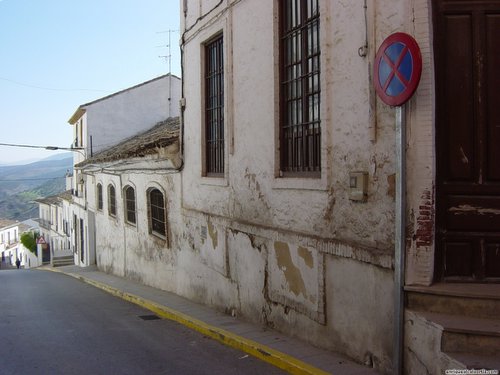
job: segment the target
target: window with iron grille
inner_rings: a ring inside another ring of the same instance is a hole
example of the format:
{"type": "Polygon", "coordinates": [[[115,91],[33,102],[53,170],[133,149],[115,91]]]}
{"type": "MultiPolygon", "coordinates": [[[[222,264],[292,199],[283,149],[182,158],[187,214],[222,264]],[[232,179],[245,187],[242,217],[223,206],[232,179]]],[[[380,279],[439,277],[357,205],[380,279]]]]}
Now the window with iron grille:
{"type": "Polygon", "coordinates": [[[108,211],[110,216],[116,216],[116,195],[115,188],[112,184],[108,185],[108,211]]]}
{"type": "Polygon", "coordinates": [[[98,183],[100,184],[97,184],[97,208],[98,210],[102,210],[103,208],[103,193],[102,184],[98,183]]]}
{"type": "Polygon", "coordinates": [[[320,177],[321,169],[320,79],[320,21],[318,0],[280,0],[280,149],[280,168],[284,176],[295,176],[320,177]]]}
{"type": "Polygon", "coordinates": [[[221,177],[224,173],[224,86],[223,53],[223,37],[220,36],[205,45],[205,164],[207,176],[221,177]]]}
{"type": "Polygon", "coordinates": [[[125,216],[128,223],[135,224],[136,222],[136,208],[135,191],[133,187],[129,186],[125,188],[125,210],[126,208],[125,216]]]}
{"type": "Polygon", "coordinates": [[[149,191],[149,206],[151,233],[166,237],[166,225],[165,210],[164,197],[162,192],[157,189],[153,189],[149,191]]]}

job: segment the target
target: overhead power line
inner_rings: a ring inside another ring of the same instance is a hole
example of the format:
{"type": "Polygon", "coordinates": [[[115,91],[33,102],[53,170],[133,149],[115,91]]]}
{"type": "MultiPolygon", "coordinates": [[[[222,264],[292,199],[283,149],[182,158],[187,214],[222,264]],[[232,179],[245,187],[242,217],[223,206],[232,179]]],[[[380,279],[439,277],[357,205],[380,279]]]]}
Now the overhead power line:
{"type": "Polygon", "coordinates": [[[5,182],[19,182],[26,181],[49,180],[53,180],[66,178],[66,176],[62,176],[58,177],[53,177],[37,178],[33,178],[15,179],[1,179],[0,183],[5,182]]]}
{"type": "Polygon", "coordinates": [[[52,146],[42,146],[34,145],[18,144],[4,143],[0,143],[0,146],[18,147],[29,148],[34,148],[45,149],[49,149],[47,148],[52,146]]]}
{"type": "Polygon", "coordinates": [[[40,86],[28,83],[25,83],[17,81],[3,77],[0,77],[0,80],[6,81],[14,84],[26,87],[33,88],[41,90],[56,91],[84,91],[103,92],[107,92],[107,90],[98,89],[80,88],[60,88],[48,87],[40,86]]]}
{"type": "Polygon", "coordinates": [[[46,146],[34,145],[20,144],[4,143],[0,143],[0,146],[17,147],[26,148],[30,148],[43,149],[53,151],[60,150],[76,152],[80,152],[83,155],[82,151],[86,149],[82,148],[65,147],[53,146],[46,146]]]}

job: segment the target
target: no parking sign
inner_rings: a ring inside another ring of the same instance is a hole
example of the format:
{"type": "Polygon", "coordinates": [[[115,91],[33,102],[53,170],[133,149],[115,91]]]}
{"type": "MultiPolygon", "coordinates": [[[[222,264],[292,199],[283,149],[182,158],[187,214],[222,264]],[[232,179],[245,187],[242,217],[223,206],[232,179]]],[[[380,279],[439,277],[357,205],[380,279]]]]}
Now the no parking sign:
{"type": "Polygon", "coordinates": [[[374,67],[374,84],[377,93],[384,103],[396,107],[396,182],[395,238],[395,254],[394,258],[395,280],[395,299],[394,303],[395,309],[394,318],[395,326],[393,342],[394,364],[397,373],[401,373],[402,365],[402,351],[404,335],[401,328],[404,324],[404,283],[405,277],[404,272],[406,248],[406,208],[405,204],[406,198],[405,194],[406,184],[406,155],[405,104],[415,92],[420,80],[422,65],[421,53],[417,43],[410,35],[403,33],[395,33],[386,38],[380,47],[376,55],[374,67]]]}
{"type": "Polygon", "coordinates": [[[420,81],[422,66],[422,60],[420,50],[418,45],[414,38],[407,34],[403,33],[394,33],[384,40],[376,55],[374,67],[374,84],[377,93],[384,103],[393,106],[400,106],[410,99],[417,87],[420,81]]]}

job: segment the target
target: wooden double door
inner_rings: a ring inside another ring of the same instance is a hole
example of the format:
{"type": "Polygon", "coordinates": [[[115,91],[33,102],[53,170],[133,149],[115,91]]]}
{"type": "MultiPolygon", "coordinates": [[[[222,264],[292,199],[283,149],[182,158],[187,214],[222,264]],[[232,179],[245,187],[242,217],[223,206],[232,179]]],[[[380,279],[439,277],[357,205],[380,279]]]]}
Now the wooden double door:
{"type": "Polygon", "coordinates": [[[436,87],[436,159],[437,164],[436,187],[436,246],[435,279],[439,281],[500,282],[500,0],[432,0],[433,8],[435,77],[436,87]]]}

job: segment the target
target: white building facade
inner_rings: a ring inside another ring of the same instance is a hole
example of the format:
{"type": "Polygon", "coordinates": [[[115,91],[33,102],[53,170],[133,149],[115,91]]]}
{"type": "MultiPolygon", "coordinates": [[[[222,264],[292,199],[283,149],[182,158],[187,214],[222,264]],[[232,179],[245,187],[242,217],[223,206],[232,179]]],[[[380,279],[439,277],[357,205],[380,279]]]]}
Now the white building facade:
{"type": "MultiPolygon", "coordinates": [[[[339,1],[189,0],[181,2],[181,46],[183,53],[183,138],[185,166],[182,173],[182,212],[186,224],[177,266],[187,271],[177,276],[177,291],[186,296],[230,310],[325,347],[339,351],[386,372],[401,364],[404,345],[408,373],[438,373],[457,364],[440,344],[442,334],[431,321],[407,309],[404,334],[398,323],[404,314],[393,297],[400,291],[394,276],[394,265],[404,274],[403,286],[410,292],[425,295],[436,293],[432,283],[498,283],[500,279],[500,203],[499,166],[496,155],[499,93],[498,48],[500,2],[429,0],[387,1],[339,1]],[[395,109],[383,103],[374,92],[374,64],[377,48],[394,32],[406,32],[418,42],[422,60],[422,73],[417,92],[405,106],[406,140],[406,232],[401,240],[405,247],[406,262],[399,267],[395,255],[396,146],[395,109]],[[396,343],[401,334],[405,336],[405,345],[396,343]]],[[[480,349],[456,344],[460,351],[481,353],[480,349]]],[[[458,299],[463,299],[466,286],[458,288],[458,299]]],[[[488,306],[491,299],[479,302],[488,306]]]]}
{"type": "Polygon", "coordinates": [[[71,245],[72,219],[70,207],[72,203],[72,194],[69,190],[62,193],[52,196],[36,200],[39,205],[39,215],[40,235],[39,246],[43,263],[47,264],[49,263],[53,264],[54,260],[63,257],[73,256],[73,249],[71,245]]]}
{"type": "Polygon", "coordinates": [[[99,268],[104,271],[166,289],[174,284],[175,256],[179,250],[177,236],[182,227],[180,212],[180,169],[182,165],[179,155],[179,118],[170,118],[157,124],[146,131],[76,165],[78,171],[86,175],[87,180],[87,210],[95,213],[95,221],[96,261],[99,268]]]}
{"type": "MultiPolygon", "coordinates": [[[[74,141],[72,146],[75,150],[74,157],[74,165],[80,163],[103,150],[107,149],[128,138],[145,130],[154,124],[172,116],[178,116],[181,84],[179,77],[167,74],[86,104],[80,105],[69,121],[74,130],[74,141]]],[[[86,176],[76,169],[73,174],[73,200],[71,204],[71,241],[75,256],[75,264],[85,266],[95,264],[96,260],[95,237],[95,210],[88,210],[87,201],[88,190],[86,184],[86,176]]]]}
{"type": "Polygon", "coordinates": [[[1,220],[0,225],[0,251],[3,261],[11,265],[15,265],[15,262],[19,255],[18,247],[20,238],[19,227],[19,223],[15,221],[9,220],[1,220]]]}
{"type": "MultiPolygon", "coordinates": [[[[391,109],[376,105],[375,93],[370,88],[370,56],[358,56],[358,49],[370,39],[369,52],[387,31],[375,30],[361,2],[315,1],[309,2],[223,1],[185,1],[181,17],[185,99],[184,124],[185,166],[182,176],[182,199],[186,230],[184,235],[195,248],[182,254],[185,279],[179,274],[178,286],[183,295],[228,309],[234,309],[245,316],[321,346],[342,352],[359,361],[388,372],[392,363],[393,319],[393,277],[394,197],[391,190],[394,173],[394,123],[391,109]],[[366,172],[369,182],[367,196],[355,201],[350,195],[351,172],[366,172]],[[281,9],[279,3],[287,3],[291,8],[281,9]],[[216,75],[216,89],[212,90],[214,71],[216,75]],[[202,266],[193,260],[202,257],[202,266]],[[206,101],[215,95],[219,101],[206,101]]],[[[407,6],[395,1],[390,10],[371,1],[367,12],[405,14],[407,6]]],[[[405,19],[401,17],[389,30],[401,28],[405,19]]]]}
{"type": "MultiPolygon", "coordinates": [[[[344,353],[359,362],[389,374],[403,363],[406,374],[439,373],[448,368],[464,368],[467,364],[450,355],[444,329],[424,313],[442,314],[448,304],[459,318],[472,312],[459,310],[460,301],[473,302],[498,319],[495,291],[483,300],[461,292],[486,282],[493,291],[500,280],[499,188],[493,143],[499,116],[495,110],[496,86],[497,43],[500,8],[498,0],[481,2],[437,0],[379,1],[340,1],[188,0],[181,2],[182,93],[178,144],[172,141],[173,133],[163,129],[169,142],[155,145],[148,131],[95,155],[85,125],[92,107],[77,111],[70,122],[77,126],[81,120],[85,157],[78,159],[75,182],[80,185],[73,209],[74,244],[81,266],[95,260],[99,269],[161,288],[301,338],[318,346],[344,353]],[[402,239],[407,261],[400,266],[395,256],[396,176],[399,171],[396,161],[395,109],[378,100],[373,86],[375,53],[386,37],[395,32],[406,32],[418,41],[422,59],[422,74],[416,95],[406,104],[406,229],[402,239]],[[432,285],[445,289],[455,280],[453,302],[432,285]],[[447,302],[431,306],[423,300],[431,295],[447,302]],[[408,302],[398,307],[397,297],[404,287],[408,302]],[[404,276],[401,291],[395,275],[401,270],[404,276]],[[461,77],[467,77],[466,89],[457,84],[461,77]],[[478,117],[481,124],[472,126],[468,119],[478,117]]],[[[458,337],[454,348],[463,353],[478,352],[499,358],[492,345],[465,344],[458,337]]],[[[149,127],[158,122],[144,118],[141,125],[149,127]]],[[[468,335],[466,320],[460,321],[460,329],[468,335]]],[[[124,110],[110,105],[108,115],[124,110]]],[[[494,319],[493,333],[485,342],[495,342],[494,319]]]]}
{"type": "Polygon", "coordinates": [[[21,236],[25,233],[29,233],[33,235],[39,231],[38,223],[31,220],[20,222],[8,220],[0,220],[0,259],[3,264],[12,266],[16,266],[16,260],[20,260],[20,266],[24,268],[31,268],[41,266],[41,257],[38,257],[38,254],[33,253],[21,243],[21,236]]]}

